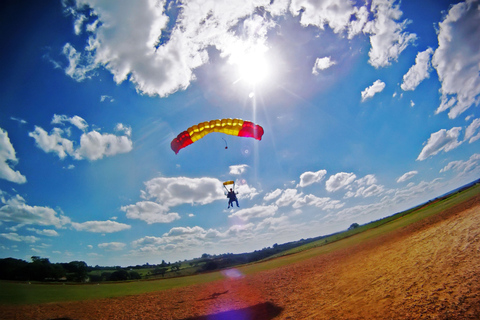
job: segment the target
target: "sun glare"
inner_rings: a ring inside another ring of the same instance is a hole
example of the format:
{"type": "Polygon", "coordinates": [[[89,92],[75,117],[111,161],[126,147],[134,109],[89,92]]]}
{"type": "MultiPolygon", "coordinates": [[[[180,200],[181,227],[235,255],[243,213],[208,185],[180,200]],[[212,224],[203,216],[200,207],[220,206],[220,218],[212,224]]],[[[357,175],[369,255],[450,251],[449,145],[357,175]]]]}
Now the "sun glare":
{"type": "Polygon", "coordinates": [[[238,67],[239,72],[241,80],[251,85],[256,85],[264,81],[268,78],[269,73],[267,60],[265,58],[264,53],[258,50],[246,54],[239,62],[238,67]]]}

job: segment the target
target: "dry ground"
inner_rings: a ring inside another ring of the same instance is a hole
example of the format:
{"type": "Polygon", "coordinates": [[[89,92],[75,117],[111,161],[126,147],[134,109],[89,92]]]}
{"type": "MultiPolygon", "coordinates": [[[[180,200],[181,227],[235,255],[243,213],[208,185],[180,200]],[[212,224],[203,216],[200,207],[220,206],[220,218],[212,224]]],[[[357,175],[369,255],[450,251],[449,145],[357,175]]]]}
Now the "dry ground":
{"type": "Polygon", "coordinates": [[[248,276],[235,277],[211,283],[128,297],[66,303],[57,303],[29,306],[0,306],[0,319],[160,319],[195,320],[230,319],[234,320],[307,319],[480,319],[480,195],[465,203],[425,220],[397,231],[392,234],[358,246],[298,263],[248,276]]]}

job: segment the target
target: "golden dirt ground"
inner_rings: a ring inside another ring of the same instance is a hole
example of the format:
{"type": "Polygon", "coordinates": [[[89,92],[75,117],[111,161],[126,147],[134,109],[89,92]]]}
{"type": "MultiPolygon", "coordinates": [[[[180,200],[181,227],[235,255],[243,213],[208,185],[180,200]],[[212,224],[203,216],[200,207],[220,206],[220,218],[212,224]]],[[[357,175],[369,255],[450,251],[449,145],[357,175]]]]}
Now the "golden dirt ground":
{"type": "Polygon", "coordinates": [[[253,275],[229,278],[211,283],[127,297],[65,303],[56,303],[28,306],[0,306],[0,319],[119,319],[230,320],[311,319],[480,319],[480,195],[463,204],[383,237],[358,246],[283,267],[253,275]]]}

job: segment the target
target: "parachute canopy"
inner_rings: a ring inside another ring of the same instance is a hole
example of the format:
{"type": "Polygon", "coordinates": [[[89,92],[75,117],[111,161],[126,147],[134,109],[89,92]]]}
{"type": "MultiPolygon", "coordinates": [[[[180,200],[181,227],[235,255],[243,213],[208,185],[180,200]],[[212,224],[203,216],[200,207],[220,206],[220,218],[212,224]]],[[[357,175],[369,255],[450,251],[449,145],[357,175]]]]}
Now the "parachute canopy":
{"type": "Polygon", "coordinates": [[[218,132],[241,137],[251,137],[258,140],[262,138],[264,131],[262,127],[251,122],[240,119],[229,119],[213,120],[200,123],[189,128],[185,131],[181,132],[177,137],[172,140],[171,145],[172,150],[177,154],[182,149],[200,139],[206,135],[213,132],[218,132]]]}
{"type": "Polygon", "coordinates": [[[223,183],[224,188],[228,191],[229,187],[230,188],[234,189],[235,186],[235,182],[233,181],[227,181],[223,183]]]}

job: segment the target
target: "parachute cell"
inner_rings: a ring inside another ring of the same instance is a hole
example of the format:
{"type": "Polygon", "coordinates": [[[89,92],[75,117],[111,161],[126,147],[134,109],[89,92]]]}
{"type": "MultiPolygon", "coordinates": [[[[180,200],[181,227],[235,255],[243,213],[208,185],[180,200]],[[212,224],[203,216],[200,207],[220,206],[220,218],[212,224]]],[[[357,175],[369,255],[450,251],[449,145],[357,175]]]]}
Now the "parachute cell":
{"type": "Polygon", "coordinates": [[[262,127],[251,122],[240,119],[222,119],[220,120],[213,120],[197,124],[180,133],[177,137],[172,140],[171,145],[172,150],[177,154],[182,149],[200,139],[206,135],[213,132],[218,132],[235,136],[244,137],[250,137],[259,140],[262,138],[264,131],[262,127]]]}

